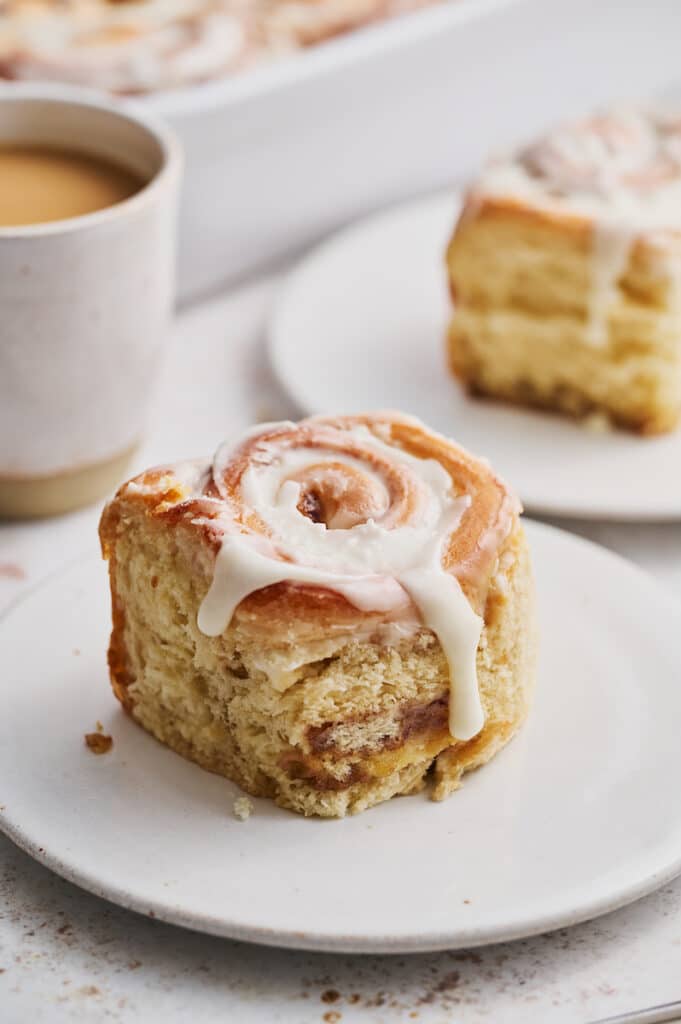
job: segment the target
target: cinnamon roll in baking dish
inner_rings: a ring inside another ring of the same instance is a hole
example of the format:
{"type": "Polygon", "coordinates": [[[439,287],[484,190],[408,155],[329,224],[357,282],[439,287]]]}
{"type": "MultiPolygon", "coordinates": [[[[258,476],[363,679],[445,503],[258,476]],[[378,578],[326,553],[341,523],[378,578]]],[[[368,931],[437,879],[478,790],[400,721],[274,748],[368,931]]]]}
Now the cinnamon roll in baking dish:
{"type": "Polygon", "coordinates": [[[56,80],[98,87],[116,93],[133,94],[183,86],[220,78],[321,42],[348,31],[434,3],[439,0],[0,0],[0,78],[56,80]]]}
{"type": "Polygon", "coordinates": [[[255,30],[248,0],[37,0],[0,0],[0,77],[23,80],[54,80],[95,87],[116,93],[137,94],[210,80],[243,68],[252,58],[255,30]]]}
{"type": "Polygon", "coordinates": [[[101,516],[100,535],[110,574],[113,614],[109,662],[114,693],[136,721],[177,752],[239,783],[247,791],[307,815],[340,816],[417,789],[430,779],[437,800],[458,787],[462,773],[486,762],[511,738],[525,717],[533,681],[535,644],[531,572],[518,502],[487,465],[409,417],[382,414],[261,425],[235,443],[222,445],[214,459],[152,469],[123,486],[101,516]]]}
{"type": "Polygon", "coordinates": [[[603,413],[614,423],[645,434],[673,430],[681,415],[681,112],[613,111],[561,127],[508,160],[490,163],[469,191],[446,257],[455,308],[449,335],[449,357],[454,372],[472,392],[577,415],[603,413]]]}

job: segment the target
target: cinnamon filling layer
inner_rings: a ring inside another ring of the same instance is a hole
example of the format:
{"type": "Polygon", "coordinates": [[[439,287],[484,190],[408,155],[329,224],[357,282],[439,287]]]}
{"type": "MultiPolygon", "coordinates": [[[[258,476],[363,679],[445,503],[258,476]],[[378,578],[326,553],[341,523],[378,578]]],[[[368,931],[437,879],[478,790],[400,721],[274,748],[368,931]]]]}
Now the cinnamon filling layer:
{"type": "Polygon", "coordinates": [[[424,705],[410,705],[401,712],[399,731],[382,736],[368,751],[366,746],[349,751],[340,749],[333,736],[339,728],[369,722],[379,716],[373,715],[359,716],[339,722],[308,728],[306,735],[312,752],[308,754],[298,749],[289,750],[280,758],[279,765],[291,779],[301,779],[318,791],[340,791],[360,782],[367,782],[387,776],[405,765],[437,756],[442,750],[452,745],[452,740],[448,727],[448,699],[447,695],[424,705]],[[342,771],[334,773],[331,769],[335,765],[344,766],[342,771]]]}
{"type": "MultiPolygon", "coordinates": [[[[413,705],[405,708],[400,715],[400,728],[398,733],[384,736],[377,744],[372,745],[372,752],[389,749],[394,749],[400,746],[415,733],[446,728],[448,717],[448,697],[444,696],[426,705],[413,705]]],[[[339,757],[348,755],[336,745],[335,736],[339,726],[357,725],[361,722],[369,722],[378,715],[365,715],[316,727],[309,727],[305,733],[312,752],[335,755],[339,757]]],[[[365,748],[352,751],[350,756],[365,755],[369,752],[365,748]]]]}

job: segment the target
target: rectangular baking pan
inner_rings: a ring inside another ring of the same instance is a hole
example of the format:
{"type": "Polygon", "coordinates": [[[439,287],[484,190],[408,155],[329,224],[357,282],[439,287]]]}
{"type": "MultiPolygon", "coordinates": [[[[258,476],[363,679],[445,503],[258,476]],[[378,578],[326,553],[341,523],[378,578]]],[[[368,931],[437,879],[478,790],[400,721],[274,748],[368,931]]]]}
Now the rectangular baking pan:
{"type": "Polygon", "coordinates": [[[639,98],[669,86],[678,79],[681,3],[676,0],[452,0],[346,36],[265,67],[192,89],[150,96],[141,102],[172,122],[185,144],[187,160],[181,218],[180,299],[189,300],[271,264],[363,212],[468,177],[490,150],[502,148],[550,124],[554,119],[621,98],[639,98]]]}

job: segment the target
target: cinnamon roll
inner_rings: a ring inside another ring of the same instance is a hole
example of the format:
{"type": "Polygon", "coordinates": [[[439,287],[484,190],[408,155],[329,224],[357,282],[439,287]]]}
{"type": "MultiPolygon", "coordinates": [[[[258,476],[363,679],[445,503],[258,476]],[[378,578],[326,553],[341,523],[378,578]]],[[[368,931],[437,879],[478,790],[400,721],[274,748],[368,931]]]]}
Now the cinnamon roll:
{"type": "Polygon", "coordinates": [[[248,0],[76,0],[8,0],[0,5],[0,77],[23,80],[54,80],[95,87],[119,94],[137,94],[215,79],[245,66],[252,57],[254,27],[248,0]]]}
{"type": "Polygon", "coordinates": [[[432,796],[439,800],[457,788],[464,772],[483,764],[513,736],[526,715],[533,681],[535,644],[531,569],[517,500],[489,467],[415,420],[394,413],[260,425],[237,441],[221,445],[213,459],[155,468],[124,484],[102,514],[100,537],[109,566],[113,613],[109,663],[114,694],[137,722],[175,751],[240,784],[246,791],[307,815],[342,816],[431,783],[432,796]]]}
{"type": "Polygon", "coordinates": [[[137,94],[198,83],[222,77],[274,60],[341,34],[442,0],[0,0],[0,78],[56,80],[96,87],[120,94],[137,94]]]}
{"type": "Polygon", "coordinates": [[[455,309],[448,337],[449,359],[454,372],[473,393],[539,406],[578,417],[594,413],[607,416],[611,423],[645,434],[672,431],[681,416],[681,113],[619,109],[560,127],[507,160],[492,161],[469,190],[446,256],[455,309]]]}

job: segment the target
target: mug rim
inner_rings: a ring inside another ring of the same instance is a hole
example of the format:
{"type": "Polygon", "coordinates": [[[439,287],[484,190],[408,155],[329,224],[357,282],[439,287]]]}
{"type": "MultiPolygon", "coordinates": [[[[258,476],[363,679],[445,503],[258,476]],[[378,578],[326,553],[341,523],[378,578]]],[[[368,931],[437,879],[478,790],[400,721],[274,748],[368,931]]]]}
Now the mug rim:
{"type": "Polygon", "coordinates": [[[154,197],[159,190],[178,181],[183,165],[183,152],[178,137],[164,122],[149,114],[132,101],[111,99],[96,90],[52,83],[17,83],[7,82],[0,89],[0,109],[9,102],[32,100],[62,106],[77,107],[113,116],[145,131],[159,147],[161,155],[161,165],[146,182],[132,195],[109,206],[88,213],[62,219],[24,225],[0,226],[0,242],[15,239],[37,239],[95,228],[116,218],[131,213],[154,197]]]}

